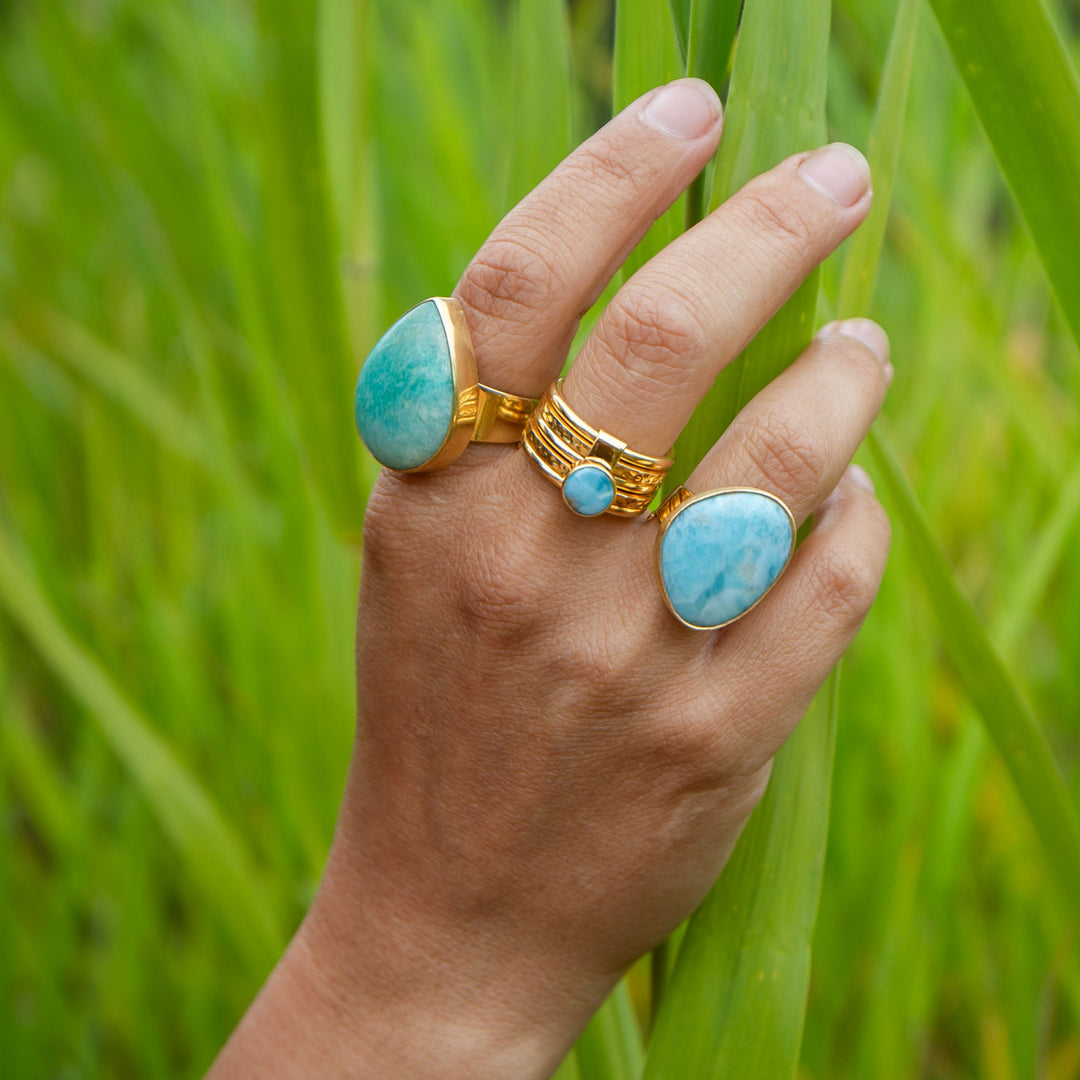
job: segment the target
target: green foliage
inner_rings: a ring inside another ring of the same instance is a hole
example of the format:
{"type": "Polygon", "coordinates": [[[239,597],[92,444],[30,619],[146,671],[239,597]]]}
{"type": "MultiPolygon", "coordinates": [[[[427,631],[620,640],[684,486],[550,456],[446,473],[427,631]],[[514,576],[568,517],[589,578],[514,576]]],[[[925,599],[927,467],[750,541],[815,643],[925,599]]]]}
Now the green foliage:
{"type": "MultiPolygon", "coordinates": [[[[62,627],[26,571],[18,566],[0,533],[0,601],[74,697],[98,721],[109,744],[132,775],[171,840],[181,854],[203,904],[223,923],[255,975],[266,973],[286,944],[248,863],[247,855],[195,779],[177,762],[168,747],[129,706],[101,670],[62,627]]],[[[51,789],[51,779],[36,757],[35,788],[51,789]]],[[[54,797],[48,801],[54,808],[59,801],[54,797]]],[[[28,746],[24,732],[21,747],[28,746]]]]}
{"type": "MultiPolygon", "coordinates": [[[[794,1075],[798,1061],[810,968],[810,949],[823,872],[837,704],[835,674],[798,730],[776,757],[769,786],[722,877],[690,921],[650,1042],[645,1076],[649,1079],[728,1076],[780,1078],[794,1075]]],[[[823,142],[829,3],[815,1],[793,9],[778,0],[756,0],[743,15],[710,204],[715,208],[740,185],[795,150],[823,142]]],[[[678,441],[680,478],[685,477],[747,400],[796,357],[812,336],[818,288],[816,271],[720,377],[678,441]]]]}
{"type": "Polygon", "coordinates": [[[1080,234],[1080,185],[1076,181],[1076,164],[1080,159],[1080,76],[1042,0],[931,0],[931,4],[997,159],[1026,222],[1074,338],[1080,341],[1080,262],[1075,238],[1080,234]]]}
{"type": "MultiPolygon", "coordinates": [[[[614,71],[613,76],[613,110],[619,110],[649,90],[683,74],[674,22],[666,5],[656,0],[623,0],[615,5],[614,71]]],[[[685,213],[683,196],[674,206],[661,216],[624,264],[622,278],[628,277],[653,255],[679,234],[685,213]]]]}
{"type": "Polygon", "coordinates": [[[811,944],[824,866],[839,680],[834,672],[791,738],[775,759],[766,795],[754,812],[718,882],[689,923],[650,1041],[644,1080],[676,1080],[681,1077],[793,1077],[798,1063],[811,962],[811,944]]]}
{"type": "MultiPolygon", "coordinates": [[[[755,817],[666,980],[649,1071],[668,1053],[744,1076],[789,1074],[802,1028],[799,1076],[1074,1077],[1080,1070],[1080,972],[1076,906],[1063,903],[1080,770],[1080,575],[1071,556],[1080,534],[1080,356],[1067,328],[1077,326],[1076,29],[1062,36],[1039,3],[937,1],[917,26],[915,0],[836,0],[830,35],[823,6],[749,0],[727,87],[737,3],[586,0],[432,0],[428,4],[193,0],[167,5],[111,0],[91,5],[10,3],[0,14],[0,940],[0,1033],[5,1075],[170,1076],[199,1074],[225,1037],[312,895],[333,826],[352,734],[352,633],[363,499],[374,472],[350,429],[351,382],[360,357],[397,313],[425,295],[445,294],[496,220],[565,151],[622,103],[687,67],[729,96],[724,151],[696,195],[664,217],[632,259],[630,269],[755,171],[828,135],[868,148],[878,202],[871,219],[746,354],[681,449],[689,466],[757,385],[795,353],[827,312],[870,310],[891,332],[897,376],[886,410],[889,440],[881,493],[893,502],[897,539],[879,602],[844,666],[830,786],[831,720],[812,719],[778,760],[770,797],[755,817]],[[775,1057],[744,1052],[772,1023],[775,1057]],[[991,752],[968,696],[1008,755],[991,752]],[[762,1020],[753,1005],[771,996],[782,1010],[762,1020]],[[696,1042],[671,1051],[680,1022],[696,1042]]],[[[643,966],[636,966],[563,1068],[565,1080],[638,1076],[649,1004],[643,966]]]]}
{"type": "MultiPolygon", "coordinates": [[[[713,209],[748,180],[798,150],[824,142],[829,4],[816,0],[794,6],[769,0],[748,4],[743,17],[733,69],[724,132],[713,175],[709,209],[713,209]]],[[[815,270],[743,353],[722,372],[677,443],[677,463],[668,480],[669,486],[682,482],[743,405],[794,358],[813,336],[819,272],[815,270]]]]}

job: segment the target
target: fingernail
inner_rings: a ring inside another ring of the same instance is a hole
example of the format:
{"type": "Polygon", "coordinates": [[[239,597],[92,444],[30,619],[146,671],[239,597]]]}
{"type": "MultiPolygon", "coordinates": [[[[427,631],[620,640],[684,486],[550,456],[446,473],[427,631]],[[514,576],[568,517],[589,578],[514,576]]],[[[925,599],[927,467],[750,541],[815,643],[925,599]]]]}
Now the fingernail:
{"type": "Polygon", "coordinates": [[[721,114],[720,100],[710,84],[700,79],[680,79],[664,87],[651,99],[641,115],[643,120],[655,129],[681,139],[695,139],[710,131],[721,114]]]}
{"type": "Polygon", "coordinates": [[[851,482],[871,492],[875,491],[874,485],[869,475],[865,469],[855,463],[848,466],[847,473],[851,482]]]}
{"type": "Polygon", "coordinates": [[[870,187],[870,170],[865,157],[855,148],[845,143],[832,143],[818,149],[802,162],[798,171],[805,181],[842,207],[854,206],[870,187]]]}
{"type": "Polygon", "coordinates": [[[831,329],[838,333],[851,337],[859,341],[871,350],[884,367],[892,367],[889,363],[889,340],[884,330],[874,321],[866,318],[858,317],[841,321],[831,325],[831,329]]]}

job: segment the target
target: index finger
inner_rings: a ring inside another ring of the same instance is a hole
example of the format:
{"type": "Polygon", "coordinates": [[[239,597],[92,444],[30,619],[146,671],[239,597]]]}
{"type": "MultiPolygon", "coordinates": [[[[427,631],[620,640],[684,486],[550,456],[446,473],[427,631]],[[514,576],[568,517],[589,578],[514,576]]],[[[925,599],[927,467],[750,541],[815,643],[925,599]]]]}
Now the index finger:
{"type": "Polygon", "coordinates": [[[720,101],[709,84],[697,79],[681,79],[654,90],[632,103],[578,148],[500,222],[465,271],[454,293],[464,306],[472,335],[481,381],[515,394],[538,397],[562,367],[580,316],[592,306],[616,271],[651,225],[700,172],[717,146],[722,122],[720,101]]]}

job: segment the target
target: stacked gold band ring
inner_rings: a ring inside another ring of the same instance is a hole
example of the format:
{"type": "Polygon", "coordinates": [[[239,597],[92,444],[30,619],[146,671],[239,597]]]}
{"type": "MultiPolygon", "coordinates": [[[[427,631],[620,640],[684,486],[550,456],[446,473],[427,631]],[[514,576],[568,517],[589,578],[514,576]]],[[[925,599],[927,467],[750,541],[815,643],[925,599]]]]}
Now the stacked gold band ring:
{"type": "Polygon", "coordinates": [[[525,422],[536,406],[536,400],[499,391],[479,383],[470,332],[461,304],[454,298],[430,298],[405,313],[381,338],[364,362],[357,382],[354,404],[357,429],[368,450],[383,466],[405,472],[421,472],[441,468],[456,459],[471,441],[510,443],[518,442],[525,422]]]}
{"type": "Polygon", "coordinates": [[[655,457],[631,450],[621,440],[588,424],[570,407],[561,394],[561,378],[550,387],[527,422],[522,437],[522,447],[540,471],[561,489],[564,500],[574,513],[589,517],[605,513],[621,516],[635,516],[647,508],[675,460],[669,457],[655,457]]]}

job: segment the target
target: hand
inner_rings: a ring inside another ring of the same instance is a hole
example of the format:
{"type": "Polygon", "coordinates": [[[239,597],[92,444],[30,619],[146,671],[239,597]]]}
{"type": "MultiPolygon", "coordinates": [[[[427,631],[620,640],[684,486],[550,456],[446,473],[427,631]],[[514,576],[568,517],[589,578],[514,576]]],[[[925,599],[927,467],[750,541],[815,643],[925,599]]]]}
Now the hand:
{"type": "MultiPolygon", "coordinates": [[[[282,964],[217,1065],[225,1073],[434,1077],[539,1077],[549,1074],[626,967],[688,917],[715,880],[768,779],[770,761],[855,633],[873,598],[886,560],[889,527],[863,472],[846,468],[881,404],[891,375],[886,336],[861,318],[825,328],[797,361],[749,404],[689,479],[693,491],[741,484],[771,491],[814,528],[772,593],[742,620],[715,633],[689,631],[668,613],[652,576],[655,521],[576,518],[518,447],[473,445],[452,466],[428,475],[381,474],[367,506],[358,630],[358,735],[342,812],[320,895],[282,964]]],[[[665,454],[712,382],[816,265],[866,217],[871,197],[866,162],[848,146],[797,154],[753,181],[628,280],[605,311],[567,376],[564,395],[578,413],[644,453],[665,454]]],[[[650,225],[704,166],[721,136],[720,102],[704,83],[682,79],[635,102],[580,148],[503,220],[469,266],[455,292],[466,308],[483,383],[537,397],[561,369],[579,320],[650,225]]]]}

